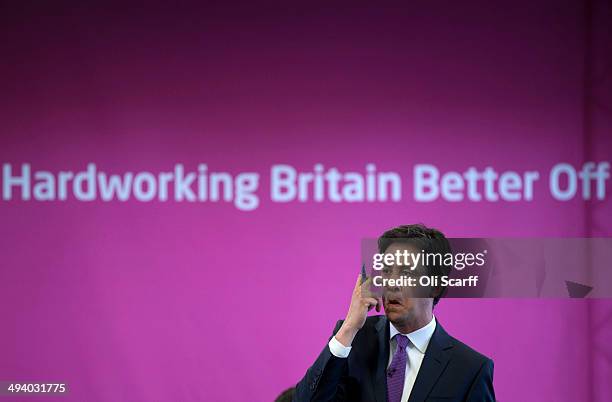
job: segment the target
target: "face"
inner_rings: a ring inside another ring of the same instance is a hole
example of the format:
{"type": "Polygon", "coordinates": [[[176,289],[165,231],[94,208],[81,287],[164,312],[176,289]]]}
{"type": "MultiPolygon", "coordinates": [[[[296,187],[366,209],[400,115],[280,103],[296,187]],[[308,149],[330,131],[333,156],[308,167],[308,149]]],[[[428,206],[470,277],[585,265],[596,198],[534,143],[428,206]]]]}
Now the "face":
{"type": "MultiPolygon", "coordinates": [[[[417,318],[422,317],[431,312],[433,304],[433,300],[430,296],[431,289],[421,287],[415,288],[404,286],[388,286],[383,288],[383,304],[387,318],[396,325],[413,322],[417,318]]],[[[421,266],[411,271],[410,266],[398,265],[386,266],[382,271],[383,278],[399,278],[403,276],[414,277],[418,280],[418,276],[423,273],[421,266]]],[[[418,251],[412,248],[409,244],[401,243],[393,243],[386,249],[385,253],[395,254],[397,251],[415,253],[418,251]]]]}

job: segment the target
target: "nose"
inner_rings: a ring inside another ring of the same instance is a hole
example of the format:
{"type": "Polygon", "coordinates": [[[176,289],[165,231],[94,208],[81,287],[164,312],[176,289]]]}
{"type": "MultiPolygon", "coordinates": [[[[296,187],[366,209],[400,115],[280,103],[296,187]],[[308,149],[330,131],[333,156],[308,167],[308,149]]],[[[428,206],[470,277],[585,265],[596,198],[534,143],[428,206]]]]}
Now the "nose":
{"type": "Polygon", "coordinates": [[[387,290],[388,293],[398,293],[400,292],[400,288],[397,286],[387,286],[386,290],[387,290]]]}
{"type": "MultiPolygon", "coordinates": [[[[387,285],[386,290],[390,293],[399,293],[401,292],[401,288],[399,286],[395,285],[396,286],[387,285]]],[[[400,274],[399,269],[393,269],[389,275],[390,279],[400,279],[401,275],[400,274]]]]}

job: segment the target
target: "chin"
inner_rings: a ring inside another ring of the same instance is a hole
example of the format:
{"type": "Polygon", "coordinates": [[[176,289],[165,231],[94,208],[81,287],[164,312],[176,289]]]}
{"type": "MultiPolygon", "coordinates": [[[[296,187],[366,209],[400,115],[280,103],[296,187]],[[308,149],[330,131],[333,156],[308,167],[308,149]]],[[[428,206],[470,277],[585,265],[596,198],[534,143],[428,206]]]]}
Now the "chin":
{"type": "Polygon", "coordinates": [[[399,316],[396,312],[391,312],[385,311],[385,314],[388,320],[392,322],[396,321],[399,316]]]}
{"type": "Polygon", "coordinates": [[[411,303],[407,306],[401,306],[401,309],[396,308],[388,309],[390,310],[385,309],[385,313],[388,319],[392,322],[402,322],[408,319],[413,315],[414,311],[414,307],[411,303]]]}
{"type": "Polygon", "coordinates": [[[400,321],[411,314],[408,312],[410,311],[403,309],[400,311],[395,310],[389,311],[385,309],[385,313],[387,317],[391,322],[395,322],[400,321]]]}

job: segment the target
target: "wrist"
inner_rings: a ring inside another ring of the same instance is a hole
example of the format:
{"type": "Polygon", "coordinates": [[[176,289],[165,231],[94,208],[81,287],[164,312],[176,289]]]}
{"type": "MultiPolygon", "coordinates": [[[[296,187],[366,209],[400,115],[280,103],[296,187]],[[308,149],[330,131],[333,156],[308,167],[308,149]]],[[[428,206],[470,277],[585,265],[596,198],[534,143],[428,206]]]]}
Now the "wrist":
{"type": "Polygon", "coordinates": [[[346,347],[350,347],[355,336],[358,330],[348,324],[344,323],[338,331],[335,336],[335,337],[342,345],[346,347]]]}

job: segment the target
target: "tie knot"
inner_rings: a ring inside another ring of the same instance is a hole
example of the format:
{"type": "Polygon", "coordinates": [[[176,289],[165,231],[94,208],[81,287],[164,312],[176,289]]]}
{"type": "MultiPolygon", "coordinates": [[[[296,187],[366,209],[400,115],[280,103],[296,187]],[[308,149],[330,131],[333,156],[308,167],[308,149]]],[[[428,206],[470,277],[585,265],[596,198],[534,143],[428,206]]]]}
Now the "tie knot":
{"type": "Polygon", "coordinates": [[[396,339],[397,344],[400,349],[405,350],[409,342],[409,338],[401,334],[397,334],[393,337],[396,339]]]}

